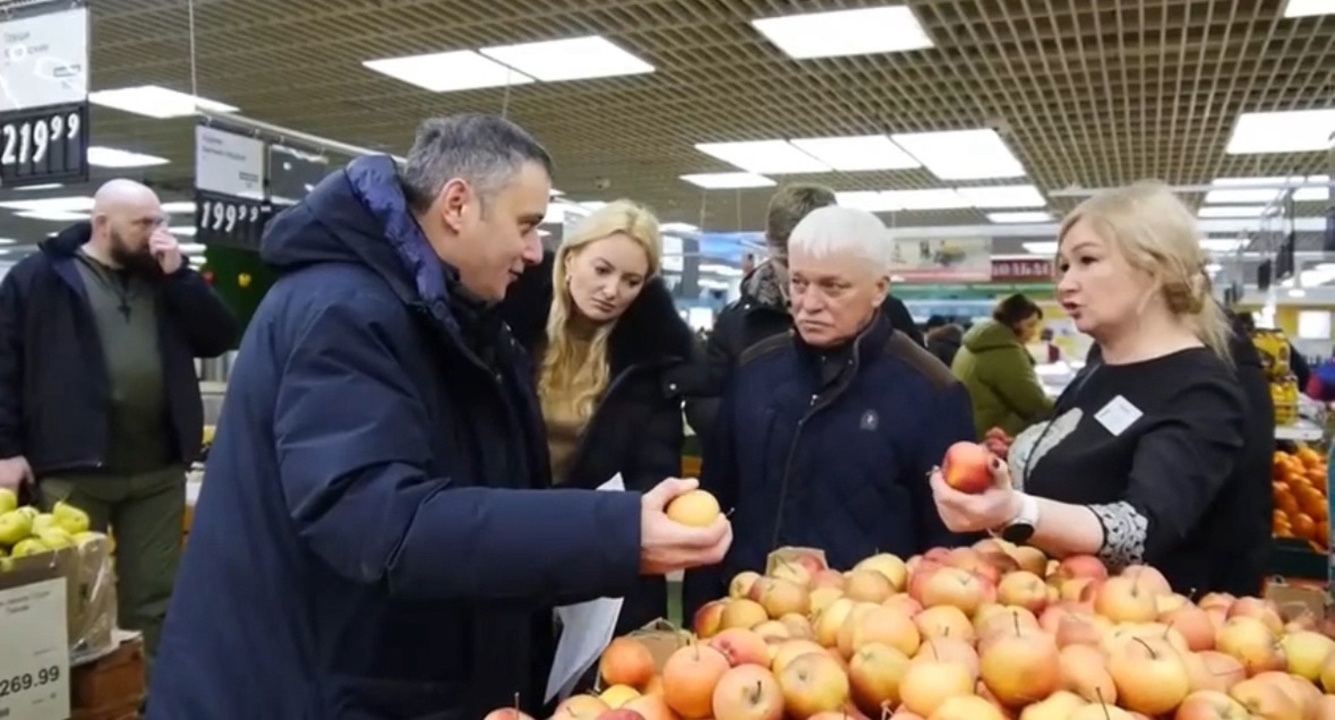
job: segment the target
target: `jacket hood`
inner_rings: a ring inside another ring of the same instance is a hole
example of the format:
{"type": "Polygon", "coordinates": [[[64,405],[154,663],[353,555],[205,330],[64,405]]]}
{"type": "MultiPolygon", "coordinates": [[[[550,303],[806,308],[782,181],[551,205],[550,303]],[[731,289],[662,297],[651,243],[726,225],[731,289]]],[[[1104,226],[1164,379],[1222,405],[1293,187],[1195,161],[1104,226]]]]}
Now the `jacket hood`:
{"type": "Polygon", "coordinates": [[[91,239],[92,231],[91,221],[82,221],[69,226],[62,230],[55,236],[42,241],[39,245],[40,250],[50,256],[57,257],[74,256],[77,250],[91,239]]]}
{"type": "Polygon", "coordinates": [[[961,345],[964,336],[962,328],[956,325],[951,324],[935,328],[927,333],[925,338],[928,343],[943,343],[952,345],[957,347],[961,345]]]}
{"type": "MultiPolygon", "coordinates": [[[[678,313],[670,290],[659,276],[648,281],[637,298],[617,321],[608,342],[608,361],[614,373],[635,365],[657,365],[686,360],[692,356],[696,343],[694,333],[678,313]]],[[[546,343],[546,323],[553,299],[550,252],[542,264],[533,267],[511,288],[502,306],[504,316],[516,338],[536,359],[546,343]]]]}
{"type": "Polygon", "coordinates": [[[992,350],[1023,347],[1018,337],[1012,329],[994,320],[985,320],[975,325],[966,332],[963,337],[963,347],[976,354],[992,350]]]}
{"type": "Polygon", "coordinates": [[[741,284],[741,292],[743,296],[750,299],[758,305],[788,313],[788,302],[782,287],[784,282],[782,274],[775,266],[772,260],[766,260],[749,273],[743,280],[741,284]]]}
{"type": "Polygon", "coordinates": [[[317,263],[354,263],[368,267],[387,282],[405,304],[424,307],[454,334],[460,329],[449,308],[449,288],[458,273],[439,260],[409,210],[398,177],[397,165],[387,156],[368,156],[353,161],[346,167],[325,177],[302,202],[283,211],[268,224],[259,250],[263,260],[283,274],[317,263]]]}

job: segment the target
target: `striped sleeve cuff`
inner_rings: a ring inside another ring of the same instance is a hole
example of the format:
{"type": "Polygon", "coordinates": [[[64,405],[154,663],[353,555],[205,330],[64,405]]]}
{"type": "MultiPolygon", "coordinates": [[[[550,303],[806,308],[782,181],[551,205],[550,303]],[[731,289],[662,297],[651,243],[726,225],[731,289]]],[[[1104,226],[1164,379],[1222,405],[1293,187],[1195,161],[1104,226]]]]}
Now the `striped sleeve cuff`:
{"type": "Polygon", "coordinates": [[[1130,503],[1123,501],[1113,503],[1092,505],[1088,506],[1101,524],[1103,532],[1103,543],[1098,555],[1112,569],[1119,570],[1130,565],[1143,564],[1148,530],[1148,519],[1134,508],[1130,503]]]}

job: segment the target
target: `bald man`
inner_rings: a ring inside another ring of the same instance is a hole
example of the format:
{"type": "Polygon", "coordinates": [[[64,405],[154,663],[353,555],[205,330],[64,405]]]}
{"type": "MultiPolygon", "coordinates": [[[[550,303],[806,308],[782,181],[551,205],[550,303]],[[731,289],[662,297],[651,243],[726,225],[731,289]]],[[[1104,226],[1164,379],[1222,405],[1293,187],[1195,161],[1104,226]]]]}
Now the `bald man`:
{"type": "Polygon", "coordinates": [[[219,356],[235,344],[238,322],[201,276],[191,269],[170,232],[159,199],[150,188],[129,180],[112,180],[97,190],[91,220],[70,226],[15,266],[0,284],[0,486],[21,491],[33,486],[44,504],[63,499],[88,512],[96,530],[114,526],[116,536],[120,627],[143,631],[151,658],[165,612],[179,559],[184,498],[184,473],[200,448],[204,415],[193,358],[219,356]]]}

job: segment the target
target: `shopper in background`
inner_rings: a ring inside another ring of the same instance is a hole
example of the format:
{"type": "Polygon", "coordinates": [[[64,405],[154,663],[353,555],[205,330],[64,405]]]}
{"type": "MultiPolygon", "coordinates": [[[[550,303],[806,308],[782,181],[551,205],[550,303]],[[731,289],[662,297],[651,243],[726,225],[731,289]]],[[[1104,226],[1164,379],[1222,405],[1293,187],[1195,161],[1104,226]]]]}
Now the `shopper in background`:
{"type": "Polygon", "coordinates": [[[149,661],[154,657],[179,561],[185,503],[185,472],[199,454],[204,417],[194,358],[219,356],[233,346],[239,328],[233,314],[183,256],[154,191],[131,180],[111,180],[96,190],[91,220],[68,227],[15,266],[0,285],[0,458],[0,486],[16,489],[22,481],[35,479],[44,507],[62,499],[88,513],[94,530],[115,532],[119,627],[143,632],[149,661]]]}
{"type": "MultiPolygon", "coordinates": [[[[595,489],[619,473],[627,489],[643,492],[680,473],[683,438],[682,400],[668,371],[690,360],[696,342],[692,330],[677,313],[673,297],[660,276],[662,244],[658,221],[647,209],[624,199],[607,205],[583,219],[555,252],[552,267],[541,277],[531,270],[516,286],[541,285],[546,292],[513,294],[530,301],[522,305],[507,299],[503,308],[512,327],[539,330],[518,338],[538,364],[538,390],[551,460],[552,478],[556,486],[595,489]]],[[[666,584],[662,576],[642,577],[634,592],[626,596],[617,626],[621,635],[667,615],[666,584]]]]}
{"type": "Polygon", "coordinates": [[[879,551],[909,557],[931,547],[958,543],[933,510],[928,474],[952,443],[975,436],[966,389],[925,349],[894,328],[883,308],[890,279],[891,251],[886,227],[872,214],[853,208],[825,207],[808,214],[792,233],[789,282],[796,333],[768,338],[744,352],[724,400],[714,441],[705,445],[702,485],[717,495],[725,508],[732,508],[736,540],[723,565],[686,573],[686,612],[725,592],[722,580],[741,570],[764,571],[768,552],[785,545],[823,548],[832,567],[846,568],[879,551]]]}
{"type": "MultiPolygon", "coordinates": [[[[789,237],[799,222],[813,210],[837,204],[834,191],[824,185],[792,184],[780,188],[771,198],[768,205],[765,236],[770,257],[745,276],[741,284],[741,297],[724,308],[718,316],[705,348],[704,360],[687,383],[686,417],[692,428],[706,443],[712,435],[720,398],[725,391],[730,374],[746,349],[767,338],[788,332],[793,328],[789,308],[788,283],[788,251],[789,237]]],[[[888,297],[882,310],[891,320],[894,327],[907,335],[920,346],[924,344],[923,338],[906,306],[894,297],[888,297]]]]}
{"type": "Polygon", "coordinates": [[[646,494],[550,489],[549,460],[533,383],[534,372],[495,309],[514,280],[543,256],[537,229],[547,209],[552,165],[548,153],[524,131],[502,118],[468,115],[425,121],[401,171],[390,157],[363,157],[323,180],[305,200],[273,219],[262,242],[261,257],[281,274],[253,317],[232,375],[153,683],[149,719],[483,717],[492,707],[516,705],[533,715],[540,706],[553,643],[552,605],[632,592],[639,578],[717,561],[730,545],[730,526],[723,517],[707,528],[688,528],[668,520],[662,507],[695,482],[669,479],[646,494]]]}
{"type": "Polygon", "coordinates": [[[964,331],[960,326],[950,322],[947,318],[940,316],[931,316],[925,326],[925,344],[930,353],[942,361],[946,366],[950,367],[962,344],[964,331]]]}
{"type": "Polygon", "coordinates": [[[1018,293],[1001,300],[993,310],[992,319],[980,322],[964,334],[962,347],[953,360],[952,371],[967,387],[971,398],[978,439],[992,428],[999,428],[1013,437],[1051,411],[1052,404],[1034,371],[1035,361],[1025,346],[1037,333],[1042,317],[1041,309],[1028,297],[1018,293]]]}
{"type": "Polygon", "coordinates": [[[1061,277],[1057,289],[1059,300],[1079,330],[1090,335],[1100,347],[1097,362],[1086,367],[1064,394],[1051,421],[1029,429],[1014,441],[1007,465],[996,462],[997,487],[979,495],[966,495],[947,486],[938,471],[932,478],[937,507],[947,526],[959,532],[992,530],[1013,541],[1026,542],[1054,555],[1097,554],[1115,570],[1133,564],[1149,564],[1161,570],[1178,593],[1190,594],[1259,587],[1260,576],[1240,580],[1234,566],[1269,540],[1270,517],[1257,511],[1258,498],[1270,492],[1263,481],[1237,472],[1249,446],[1274,430],[1246,420],[1250,407],[1230,358],[1231,327],[1223,311],[1211,297],[1193,214],[1161,183],[1144,183],[1095,195],[1076,208],[1063,222],[1059,240],[1061,277]]]}
{"type": "Polygon", "coordinates": [[[1055,333],[1052,328],[1044,327],[1039,331],[1039,339],[1043,361],[1046,364],[1053,364],[1059,362],[1063,359],[1063,354],[1060,347],[1054,343],[1055,333]]]}

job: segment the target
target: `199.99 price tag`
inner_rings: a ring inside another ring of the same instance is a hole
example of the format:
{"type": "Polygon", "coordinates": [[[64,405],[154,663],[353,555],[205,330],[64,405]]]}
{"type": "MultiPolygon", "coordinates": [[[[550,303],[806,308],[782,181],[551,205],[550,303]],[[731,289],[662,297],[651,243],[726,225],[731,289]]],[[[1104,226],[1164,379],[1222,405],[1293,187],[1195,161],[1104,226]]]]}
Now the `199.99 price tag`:
{"type": "Polygon", "coordinates": [[[196,242],[207,245],[218,245],[250,249],[258,249],[264,226],[271,215],[271,209],[261,201],[198,191],[196,199],[196,242]]]}
{"type": "Polygon", "coordinates": [[[0,720],[66,720],[70,714],[66,579],[56,578],[0,591],[0,667],[0,720]]]}

